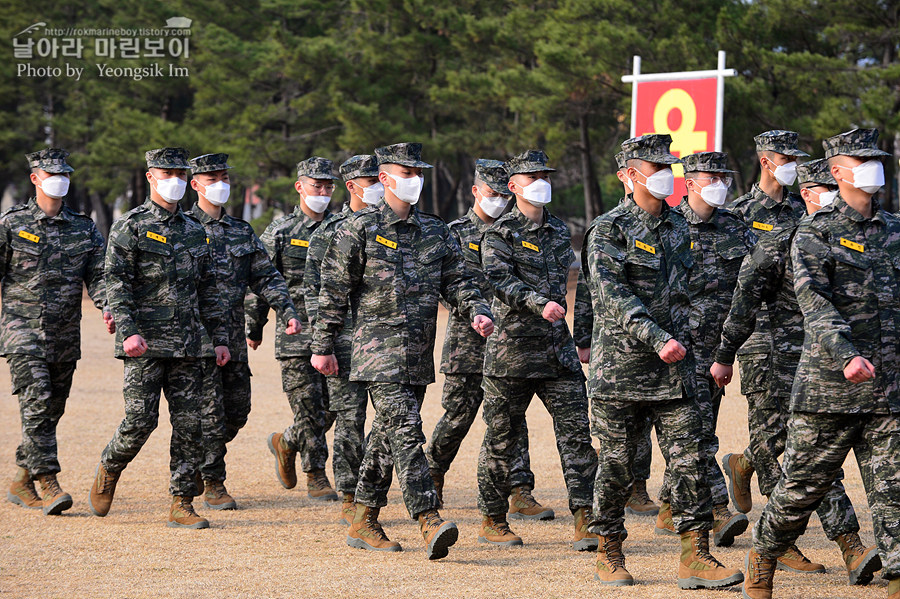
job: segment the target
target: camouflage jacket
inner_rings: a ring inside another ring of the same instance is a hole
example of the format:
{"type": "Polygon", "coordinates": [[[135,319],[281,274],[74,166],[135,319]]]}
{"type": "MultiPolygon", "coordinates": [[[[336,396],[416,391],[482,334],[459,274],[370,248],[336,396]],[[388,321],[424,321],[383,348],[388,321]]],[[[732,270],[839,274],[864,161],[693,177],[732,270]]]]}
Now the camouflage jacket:
{"type": "Polygon", "coordinates": [[[211,357],[210,339],[217,346],[228,346],[229,340],[205,232],[202,225],[179,207],[172,214],[148,198],[145,203],[126,213],[112,225],[106,255],[106,280],[108,304],[116,323],[116,357],[125,358],[122,342],[132,335],[141,334],[149,348],[143,357],[211,357]]]}
{"type": "MultiPolygon", "coordinates": [[[[748,193],[738,198],[731,204],[730,209],[741,216],[746,224],[757,237],[761,238],[778,228],[795,227],[806,214],[805,204],[798,194],[784,190],[783,200],[778,202],[769,197],[756,182],[748,193]]],[[[771,339],[768,310],[764,307],[758,312],[755,332],[739,350],[737,355],[758,354],[768,354],[771,347],[771,339]]]]}
{"type": "Polygon", "coordinates": [[[834,413],[900,413],[900,361],[897,356],[900,343],[900,219],[878,207],[873,200],[874,217],[865,218],[838,196],[833,204],[820,210],[801,222],[793,241],[791,255],[797,299],[804,316],[805,335],[803,349],[792,392],[791,407],[792,411],[834,413]],[[873,363],[876,375],[874,379],[856,385],[845,379],[842,369],[858,354],[873,363]]]}
{"type": "Polygon", "coordinates": [[[699,375],[707,375],[712,364],[712,354],[719,342],[720,335],[733,295],[742,261],[756,242],[756,237],[740,217],[727,210],[719,208],[715,209],[709,221],[704,221],[692,210],[685,196],[675,210],[687,220],[690,236],[690,246],[694,267],[691,271],[688,288],[691,302],[690,317],[691,339],[699,375]]]}
{"type": "Polygon", "coordinates": [[[351,308],[355,316],[351,356],[350,380],[426,385],[435,381],[433,353],[438,302],[441,297],[472,319],[479,314],[491,317],[489,306],[483,299],[445,223],[435,216],[412,209],[407,219],[399,218],[387,202],[354,213],[337,232],[322,261],[320,292],[312,345],[313,353],[323,355],[333,354],[335,337],[342,329],[351,308]]]}
{"type": "Polygon", "coordinates": [[[191,213],[205,227],[212,260],[215,267],[220,302],[224,310],[225,325],[228,332],[231,361],[247,363],[248,359],[245,337],[244,301],[248,288],[265,298],[268,304],[274,306],[284,323],[297,316],[284,279],[272,264],[261,242],[247,222],[224,213],[218,220],[207,214],[196,204],[191,213]]]}
{"type": "MultiPolygon", "coordinates": [[[[311,332],[307,326],[308,318],[302,288],[308,250],[312,234],[324,221],[317,222],[306,215],[298,204],[292,212],[274,220],[266,229],[261,238],[272,262],[285,279],[300,322],[303,326],[300,332],[290,336],[285,334],[286,321],[280,319],[276,324],[275,358],[312,356],[309,347],[311,340],[311,332]]],[[[262,340],[263,329],[268,320],[269,304],[266,299],[254,293],[249,293],[246,299],[245,306],[247,321],[246,337],[253,340],[262,340]]],[[[326,211],[325,218],[330,215],[326,211]]]]}
{"type": "Polygon", "coordinates": [[[64,205],[56,216],[47,216],[32,197],[28,202],[13,207],[0,216],[0,278],[2,282],[2,314],[0,318],[0,355],[25,354],[43,358],[50,362],[76,361],[80,358],[80,334],[83,286],[87,286],[88,292],[97,308],[103,309],[106,301],[103,271],[104,240],[89,217],[74,211],[64,205]]]}
{"type": "MultiPolygon", "coordinates": [[[[482,373],[484,358],[485,339],[472,328],[471,320],[457,310],[451,308],[442,353],[440,373],[482,373]]],[[[493,292],[482,271],[481,258],[481,240],[483,233],[490,227],[470,208],[467,214],[449,224],[451,234],[461,250],[467,267],[471,269],[473,276],[485,301],[492,302],[493,292]]]]}
{"type": "Polygon", "coordinates": [[[481,245],[484,274],[494,290],[492,308],[497,317],[495,333],[487,339],[483,373],[488,376],[522,378],[555,378],[566,371],[581,371],[573,338],[564,318],[552,324],[542,317],[543,308],[551,300],[565,307],[569,269],[575,258],[568,227],[545,208],[542,224],[534,223],[515,206],[511,211],[497,220],[484,234],[481,245]]]}
{"type": "Polygon", "coordinates": [[[589,396],[629,401],[664,401],[696,396],[696,366],[691,343],[689,280],[693,262],[688,225],[683,216],[663,203],[661,216],[656,217],[641,209],[630,195],[619,206],[595,219],[589,226],[582,254],[585,279],[590,290],[594,316],[589,382],[589,396]],[[674,364],[665,364],[657,354],[673,337],[687,348],[686,358],[674,364]]]}

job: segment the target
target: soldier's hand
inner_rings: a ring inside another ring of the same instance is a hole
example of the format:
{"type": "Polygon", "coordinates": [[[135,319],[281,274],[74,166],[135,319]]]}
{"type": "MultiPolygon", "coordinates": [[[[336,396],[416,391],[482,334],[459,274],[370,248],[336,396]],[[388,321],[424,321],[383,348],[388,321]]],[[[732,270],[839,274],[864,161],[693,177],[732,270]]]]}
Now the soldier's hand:
{"type": "Polygon", "coordinates": [[[108,332],[110,334],[114,334],[116,330],[115,324],[113,316],[110,312],[103,312],[102,316],[108,332]]]}
{"type": "Polygon", "coordinates": [[[255,340],[248,338],[247,339],[247,343],[250,348],[255,351],[260,345],[262,341],[263,340],[255,340]]]}
{"type": "Polygon", "coordinates": [[[714,362],[710,369],[710,373],[719,388],[722,388],[731,382],[733,375],[733,365],[727,365],[716,362],[714,362]]]}
{"type": "Polygon", "coordinates": [[[846,379],[854,383],[861,383],[875,377],[875,370],[870,361],[860,356],[855,356],[842,371],[846,379]]]}
{"type": "Polygon", "coordinates": [[[565,309],[559,304],[553,301],[549,301],[544,307],[542,313],[542,317],[552,323],[557,321],[565,317],[565,309]]]}
{"type": "Polygon", "coordinates": [[[583,348],[581,347],[576,347],[577,352],[580,363],[587,364],[590,362],[590,347],[583,348]]]}
{"type": "Polygon", "coordinates": [[[338,364],[334,354],[326,355],[321,355],[313,354],[311,357],[311,365],[322,374],[327,376],[337,374],[338,370],[338,364]]]}
{"type": "Polygon", "coordinates": [[[231,357],[230,352],[226,346],[217,346],[213,349],[215,349],[216,358],[216,362],[218,366],[224,366],[230,361],[231,357]]]}
{"type": "Polygon", "coordinates": [[[483,337],[488,337],[494,332],[494,324],[492,320],[486,316],[482,315],[476,315],[472,323],[472,327],[483,337]]]}
{"type": "Polygon", "coordinates": [[[659,356],[665,363],[670,364],[680,361],[686,356],[686,350],[684,346],[675,339],[670,339],[658,354],[659,356]]]}
{"type": "Polygon", "coordinates": [[[148,346],[142,335],[136,334],[129,337],[123,341],[123,349],[128,357],[140,357],[147,351],[148,346]]]}
{"type": "Polygon", "coordinates": [[[293,335],[299,333],[301,330],[301,324],[299,320],[295,319],[290,319],[286,328],[284,332],[288,335],[293,335]]]}

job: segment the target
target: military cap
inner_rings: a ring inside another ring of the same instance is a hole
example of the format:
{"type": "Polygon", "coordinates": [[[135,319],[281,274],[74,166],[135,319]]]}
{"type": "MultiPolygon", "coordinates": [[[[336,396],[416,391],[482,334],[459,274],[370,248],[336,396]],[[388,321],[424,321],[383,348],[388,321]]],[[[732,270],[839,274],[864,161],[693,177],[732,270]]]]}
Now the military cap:
{"type": "Polygon", "coordinates": [[[798,184],[812,183],[818,185],[835,186],[838,184],[830,173],[830,168],[826,159],[817,159],[801,164],[797,166],[798,184]]]}
{"type": "Polygon", "coordinates": [[[314,179],[339,179],[332,174],[333,161],[320,157],[314,156],[302,161],[297,164],[297,177],[305,176],[314,179]]]}
{"type": "Polygon", "coordinates": [[[399,143],[378,148],[374,150],[379,165],[386,164],[397,164],[408,167],[429,168],[433,166],[421,160],[422,143],[408,143],[399,143]]]}
{"type": "Polygon", "coordinates": [[[617,171],[625,170],[627,166],[624,152],[621,151],[615,154],[615,159],[617,167],[617,171]]]}
{"type": "Polygon", "coordinates": [[[148,168],[177,169],[187,169],[191,167],[187,161],[188,157],[188,153],[186,149],[178,147],[173,148],[162,148],[146,151],[145,156],[148,168]]]}
{"type": "Polygon", "coordinates": [[[339,168],[340,174],[344,181],[348,181],[360,177],[378,177],[378,159],[373,155],[355,155],[342,163],[339,168]]]}
{"type": "Polygon", "coordinates": [[[43,170],[48,173],[54,174],[74,172],[73,168],[67,164],[66,159],[69,155],[68,151],[58,148],[47,148],[37,152],[26,154],[27,159],[30,167],[43,170]]]}
{"type": "Polygon", "coordinates": [[[797,145],[799,137],[798,133],[792,131],[782,130],[771,130],[762,133],[754,137],[757,152],[768,151],[772,151],[783,155],[805,157],[810,155],[798,149],[797,145]]]}
{"type": "Polygon", "coordinates": [[[857,128],[831,137],[822,142],[825,152],[825,157],[830,158],[837,155],[845,155],[855,157],[881,157],[891,155],[877,148],[878,129],[863,129],[857,128]]]}
{"type": "Polygon", "coordinates": [[[513,157],[504,164],[504,168],[509,176],[517,174],[540,172],[554,172],[557,170],[547,166],[548,156],[541,150],[528,150],[513,157]]]}
{"type": "Polygon", "coordinates": [[[502,162],[497,160],[477,159],[475,165],[475,177],[479,178],[485,182],[492,190],[503,195],[512,195],[507,186],[509,178],[502,162]]]}
{"type": "Polygon", "coordinates": [[[228,155],[223,153],[212,153],[203,155],[190,159],[189,163],[193,174],[226,170],[233,167],[227,164],[228,155]]]}
{"type": "Polygon", "coordinates": [[[733,173],[734,171],[727,168],[727,154],[722,152],[699,152],[683,157],[681,160],[685,172],[733,173]]]}
{"type": "Polygon", "coordinates": [[[625,160],[637,159],[658,164],[675,164],[681,162],[678,158],[671,154],[669,149],[672,142],[672,137],[668,134],[647,134],[626,140],[621,145],[625,160]]]}

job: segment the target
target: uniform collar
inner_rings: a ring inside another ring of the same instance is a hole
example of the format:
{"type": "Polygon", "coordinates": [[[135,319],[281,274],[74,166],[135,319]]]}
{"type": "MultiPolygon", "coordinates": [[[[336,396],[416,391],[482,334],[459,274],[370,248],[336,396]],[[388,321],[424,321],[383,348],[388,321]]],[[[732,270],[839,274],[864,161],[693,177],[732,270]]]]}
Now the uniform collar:
{"type": "Polygon", "coordinates": [[[777,201],[767,194],[760,188],[758,183],[754,183],[751,188],[751,196],[769,210],[781,205],[786,204],[788,192],[782,186],[782,197],[781,201],[777,201]]]}
{"type": "Polygon", "coordinates": [[[191,214],[200,221],[203,225],[213,222],[218,222],[224,226],[230,224],[227,218],[228,216],[224,210],[222,210],[218,219],[215,218],[208,214],[200,208],[199,204],[195,204],[191,210],[191,214]]]}
{"type": "Polygon", "coordinates": [[[541,228],[549,225],[549,212],[546,207],[542,208],[542,223],[536,223],[521,212],[521,211],[516,204],[510,212],[518,220],[525,230],[530,231],[535,231],[541,228]]]}
{"type": "Polygon", "coordinates": [[[330,215],[330,211],[326,209],[324,213],[321,221],[315,221],[304,212],[299,203],[294,207],[293,215],[298,217],[305,228],[313,228],[325,221],[325,219],[330,215]]]}
{"type": "Polygon", "coordinates": [[[421,228],[421,223],[418,214],[419,212],[416,206],[412,206],[408,217],[404,220],[397,215],[386,201],[382,201],[379,207],[383,219],[386,226],[391,226],[398,223],[406,223],[421,228]]]}
{"type": "Polygon", "coordinates": [[[671,209],[665,201],[662,202],[662,210],[659,217],[653,215],[646,211],[636,204],[632,194],[628,194],[622,204],[627,210],[637,217],[639,221],[649,229],[654,230],[664,223],[668,221],[671,209]]]}
{"type": "Polygon", "coordinates": [[[482,233],[490,227],[490,225],[482,220],[475,212],[473,208],[469,208],[469,209],[466,215],[467,217],[472,223],[476,228],[477,231],[482,233]]]}
{"type": "Polygon", "coordinates": [[[881,213],[880,205],[874,198],[871,198],[873,215],[871,219],[867,219],[861,214],[847,203],[838,192],[833,205],[835,210],[839,211],[848,219],[855,222],[863,222],[867,220],[874,220],[884,224],[884,219],[881,213]]]}
{"type": "Polygon", "coordinates": [[[144,206],[160,220],[162,221],[166,221],[174,217],[181,219],[185,217],[180,205],[176,204],[176,209],[174,213],[169,211],[157,204],[149,197],[148,197],[145,202],[144,206]]]}
{"type": "Polygon", "coordinates": [[[50,220],[59,219],[68,222],[72,220],[71,216],[64,201],[58,214],[52,217],[46,214],[37,204],[35,196],[29,199],[27,206],[28,209],[35,220],[50,220]]]}

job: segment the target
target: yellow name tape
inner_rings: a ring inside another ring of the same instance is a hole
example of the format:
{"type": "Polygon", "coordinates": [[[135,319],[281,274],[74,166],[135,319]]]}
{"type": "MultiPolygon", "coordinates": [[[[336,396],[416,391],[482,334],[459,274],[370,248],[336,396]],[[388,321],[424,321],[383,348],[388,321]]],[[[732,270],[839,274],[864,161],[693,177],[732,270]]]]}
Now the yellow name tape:
{"type": "Polygon", "coordinates": [[[480,251],[480,246],[477,244],[470,242],[468,244],[469,249],[476,251],[480,251]]]}
{"type": "Polygon", "coordinates": [[[654,247],[642,242],[638,240],[635,240],[635,246],[638,248],[648,252],[654,255],[656,251],[654,247]]]}
{"type": "Polygon", "coordinates": [[[533,251],[539,252],[541,250],[538,246],[525,241],[522,241],[522,246],[533,251]]]}
{"type": "Polygon", "coordinates": [[[39,243],[40,237],[26,231],[19,231],[18,236],[35,243],[39,243]]]}
{"type": "Polygon", "coordinates": [[[694,243],[695,242],[691,241],[690,246],[691,249],[695,248],[694,247],[694,243]]]}
{"type": "Polygon", "coordinates": [[[167,242],[167,238],[166,237],[153,232],[148,231],[146,235],[147,237],[151,239],[162,243],[166,243],[167,242]]]}
{"type": "Polygon", "coordinates": [[[842,237],[840,240],[840,245],[859,252],[864,252],[864,247],[863,245],[846,239],[842,237]]]}
{"type": "Polygon", "coordinates": [[[751,224],[753,228],[769,232],[773,230],[773,225],[755,221],[751,224]]]}
{"type": "Polygon", "coordinates": [[[305,247],[309,247],[309,241],[298,239],[291,238],[291,245],[294,246],[305,247]]]}
{"type": "Polygon", "coordinates": [[[392,249],[397,249],[397,243],[378,235],[376,237],[376,242],[386,246],[392,249]]]}

